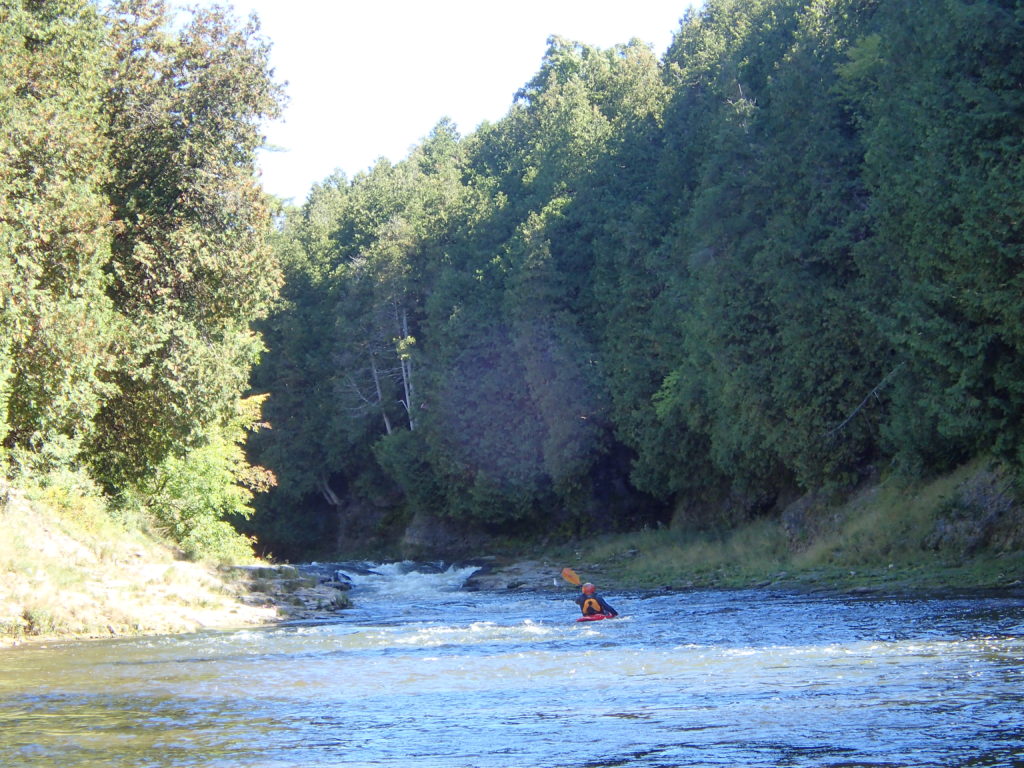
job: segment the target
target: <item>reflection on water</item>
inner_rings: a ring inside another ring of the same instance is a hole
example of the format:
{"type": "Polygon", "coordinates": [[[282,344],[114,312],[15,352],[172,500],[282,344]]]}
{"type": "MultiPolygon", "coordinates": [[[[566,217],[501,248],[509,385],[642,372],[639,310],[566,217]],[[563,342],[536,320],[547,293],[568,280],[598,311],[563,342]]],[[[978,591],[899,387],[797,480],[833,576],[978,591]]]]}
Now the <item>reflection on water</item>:
{"type": "Polygon", "coordinates": [[[459,767],[682,766],[1019,766],[1024,749],[1024,601],[1016,599],[846,599],[756,592],[614,595],[624,619],[576,626],[572,593],[463,594],[456,587],[468,573],[410,573],[396,566],[356,576],[356,608],[333,622],[147,639],[58,644],[0,651],[0,767],[99,766],[114,768],[306,768],[373,765],[459,767]]]}

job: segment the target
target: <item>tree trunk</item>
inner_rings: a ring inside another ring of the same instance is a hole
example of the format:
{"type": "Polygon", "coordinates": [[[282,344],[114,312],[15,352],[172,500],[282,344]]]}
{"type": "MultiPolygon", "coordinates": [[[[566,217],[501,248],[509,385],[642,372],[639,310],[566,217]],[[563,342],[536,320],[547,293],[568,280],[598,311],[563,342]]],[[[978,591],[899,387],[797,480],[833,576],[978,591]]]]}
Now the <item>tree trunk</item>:
{"type": "Polygon", "coordinates": [[[336,494],[330,486],[326,476],[321,476],[318,481],[318,486],[320,491],[327,503],[335,507],[339,507],[341,504],[341,500],[336,494]]]}
{"type": "Polygon", "coordinates": [[[370,360],[372,375],[377,397],[377,403],[380,408],[386,431],[389,436],[392,432],[392,428],[383,399],[383,395],[380,383],[379,375],[376,364],[375,357],[371,348],[370,355],[370,360]]]}
{"type": "MultiPolygon", "coordinates": [[[[409,427],[410,431],[414,431],[415,427],[415,421],[413,407],[414,388],[412,374],[412,361],[411,356],[407,354],[402,354],[399,359],[405,396],[403,403],[407,412],[409,427]]],[[[401,313],[401,330],[403,339],[409,339],[407,312],[404,308],[401,313]]]]}

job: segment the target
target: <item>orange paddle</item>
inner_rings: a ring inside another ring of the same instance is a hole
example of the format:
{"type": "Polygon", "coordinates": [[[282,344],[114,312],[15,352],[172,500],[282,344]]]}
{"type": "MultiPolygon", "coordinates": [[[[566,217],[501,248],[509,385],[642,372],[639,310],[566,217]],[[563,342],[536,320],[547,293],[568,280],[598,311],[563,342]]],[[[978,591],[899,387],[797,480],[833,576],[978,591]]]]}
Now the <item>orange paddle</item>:
{"type": "Polygon", "coordinates": [[[566,566],[561,572],[561,575],[563,579],[572,584],[579,586],[581,583],[581,579],[574,570],[566,566]]]}

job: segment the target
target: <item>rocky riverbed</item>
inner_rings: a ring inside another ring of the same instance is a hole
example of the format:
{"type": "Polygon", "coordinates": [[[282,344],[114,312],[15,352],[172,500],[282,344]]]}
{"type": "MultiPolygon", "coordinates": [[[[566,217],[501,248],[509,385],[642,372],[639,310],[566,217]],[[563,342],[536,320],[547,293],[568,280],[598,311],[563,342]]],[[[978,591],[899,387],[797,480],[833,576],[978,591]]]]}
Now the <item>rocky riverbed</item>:
{"type": "MultiPolygon", "coordinates": [[[[251,565],[231,567],[232,579],[240,581],[242,602],[249,606],[259,606],[276,609],[281,620],[327,619],[353,605],[348,593],[352,585],[346,574],[369,568],[366,564],[347,562],[317,563],[290,565],[251,565]]],[[[487,557],[454,564],[461,568],[468,566],[479,568],[466,581],[463,588],[469,591],[509,591],[513,590],[556,591],[572,588],[560,577],[561,565],[541,560],[510,561],[497,558],[487,557]]],[[[448,563],[429,563],[417,567],[448,568],[448,563]]]]}
{"type": "Polygon", "coordinates": [[[226,569],[242,582],[243,589],[239,598],[247,606],[261,606],[276,609],[279,619],[286,620],[321,618],[332,615],[353,605],[347,593],[352,584],[329,566],[313,565],[260,565],[232,566],[226,569]]]}
{"type": "MultiPolygon", "coordinates": [[[[468,578],[463,588],[471,591],[492,590],[533,590],[538,591],[563,590],[570,586],[559,576],[564,565],[542,560],[507,561],[496,558],[484,558],[478,561],[470,561],[474,565],[479,564],[481,569],[468,578]]],[[[600,574],[595,565],[585,571],[590,579],[598,578],[593,574],[600,574]]]]}

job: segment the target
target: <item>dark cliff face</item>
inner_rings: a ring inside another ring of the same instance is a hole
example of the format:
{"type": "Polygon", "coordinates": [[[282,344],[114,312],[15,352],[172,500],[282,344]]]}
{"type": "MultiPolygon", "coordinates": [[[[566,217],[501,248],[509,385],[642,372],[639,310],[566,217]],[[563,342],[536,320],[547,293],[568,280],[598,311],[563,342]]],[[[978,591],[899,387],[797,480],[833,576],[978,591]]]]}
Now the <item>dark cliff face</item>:
{"type": "Polygon", "coordinates": [[[481,530],[454,523],[427,512],[421,512],[415,514],[405,530],[400,543],[400,551],[404,557],[415,558],[458,560],[479,556],[486,553],[491,537],[481,530]]]}

